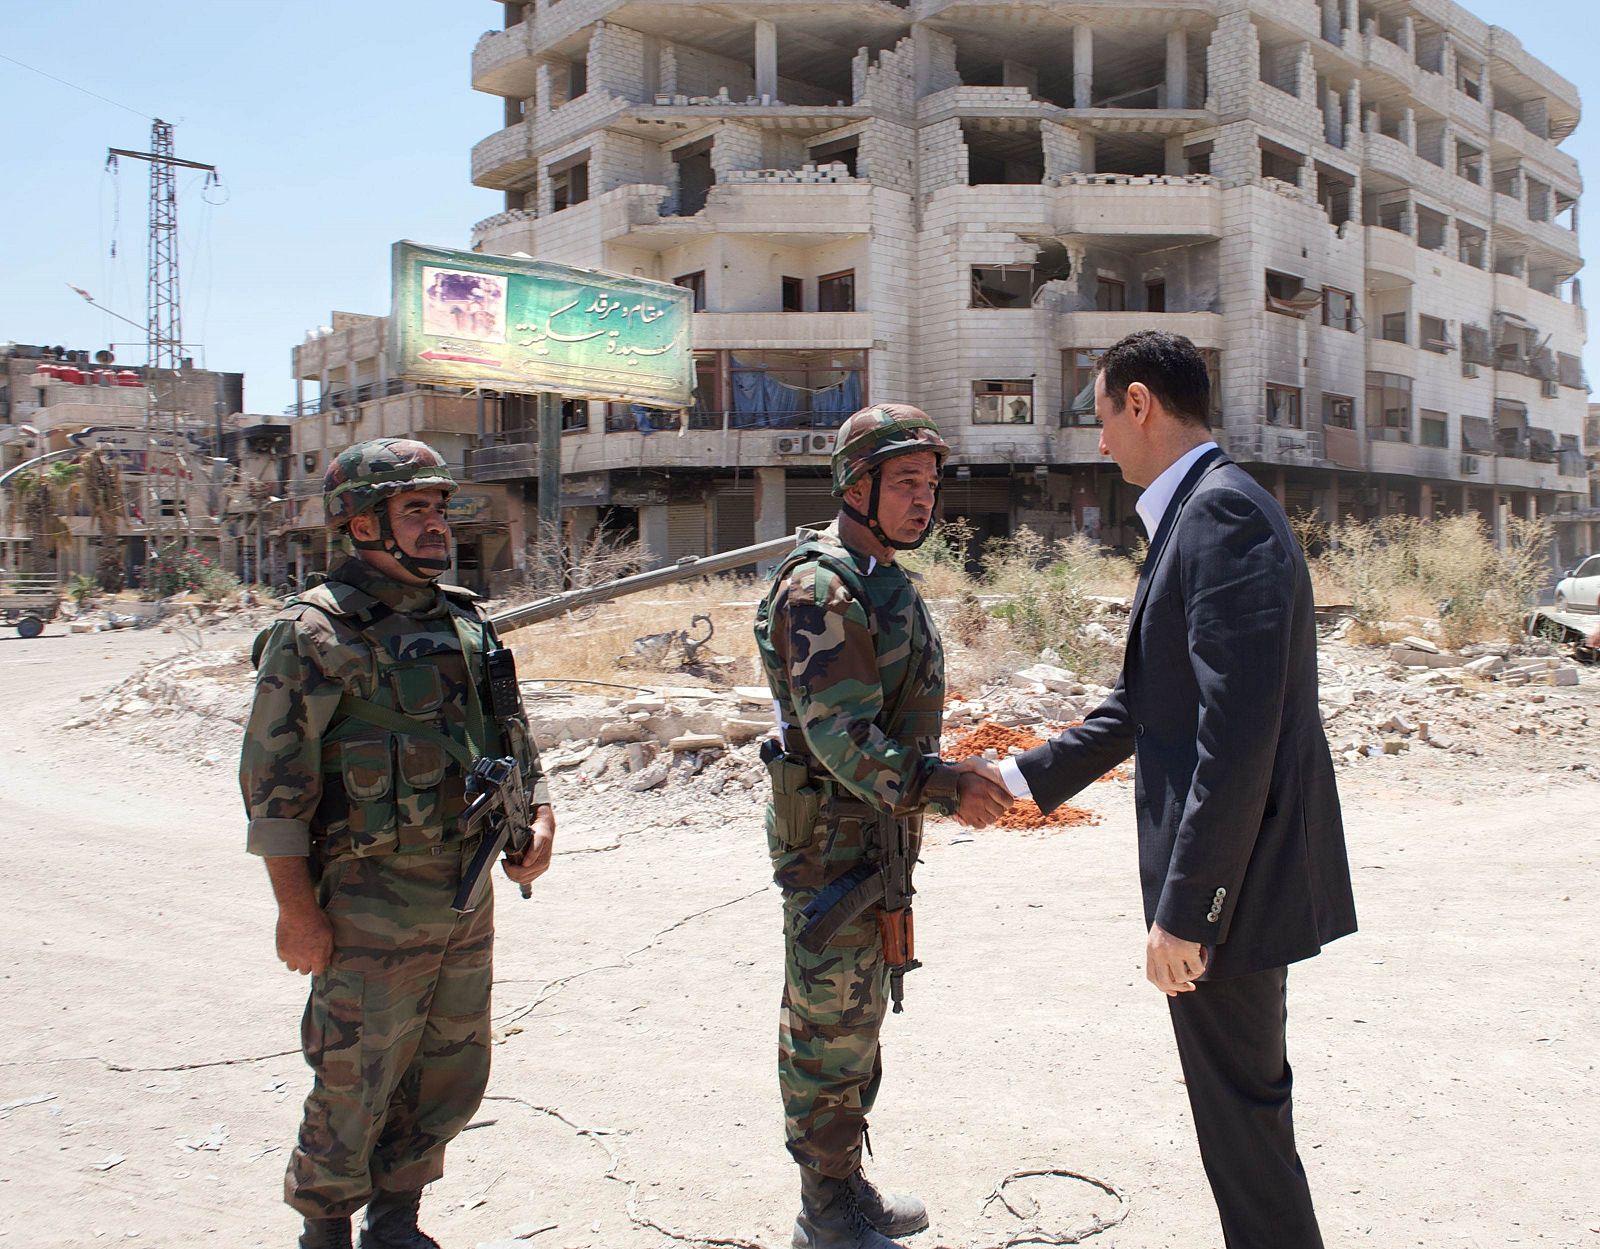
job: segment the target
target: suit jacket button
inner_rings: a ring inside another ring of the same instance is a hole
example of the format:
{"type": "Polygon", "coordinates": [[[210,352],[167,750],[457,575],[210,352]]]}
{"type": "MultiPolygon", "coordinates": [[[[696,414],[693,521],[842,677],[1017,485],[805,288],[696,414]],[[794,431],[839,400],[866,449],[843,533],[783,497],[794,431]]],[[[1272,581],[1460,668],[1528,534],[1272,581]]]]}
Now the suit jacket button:
{"type": "Polygon", "coordinates": [[[1136,724],[1136,737],[1142,738],[1145,734],[1145,727],[1142,723],[1136,724]]]}
{"type": "Polygon", "coordinates": [[[1217,923],[1220,918],[1220,913],[1214,910],[1207,914],[1207,921],[1213,923],[1217,923]]]}
{"type": "Polygon", "coordinates": [[[1220,905],[1225,898],[1227,892],[1225,888],[1219,887],[1216,891],[1214,897],[1215,904],[1220,905]]]}

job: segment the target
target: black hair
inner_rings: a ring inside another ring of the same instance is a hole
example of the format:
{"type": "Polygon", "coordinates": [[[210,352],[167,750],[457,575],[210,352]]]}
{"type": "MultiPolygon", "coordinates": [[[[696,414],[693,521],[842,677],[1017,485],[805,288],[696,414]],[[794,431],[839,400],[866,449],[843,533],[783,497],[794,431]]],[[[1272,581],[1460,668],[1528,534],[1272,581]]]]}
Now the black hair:
{"type": "Polygon", "coordinates": [[[1097,363],[1097,371],[1103,375],[1106,393],[1119,411],[1125,403],[1128,386],[1134,382],[1142,383],[1167,411],[1180,421],[1209,427],[1210,397],[1210,378],[1204,357],[1188,337],[1163,331],[1145,330],[1128,335],[1107,350],[1097,363]]]}

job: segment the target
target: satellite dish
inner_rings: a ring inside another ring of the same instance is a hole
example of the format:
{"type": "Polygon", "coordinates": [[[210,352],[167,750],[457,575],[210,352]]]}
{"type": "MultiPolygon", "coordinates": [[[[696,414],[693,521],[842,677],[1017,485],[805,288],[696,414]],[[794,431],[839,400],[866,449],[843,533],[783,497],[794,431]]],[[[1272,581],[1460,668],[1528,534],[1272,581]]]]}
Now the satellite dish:
{"type": "Polygon", "coordinates": [[[107,365],[115,362],[115,357],[113,352],[108,349],[102,349],[95,352],[94,359],[97,364],[107,365]]]}

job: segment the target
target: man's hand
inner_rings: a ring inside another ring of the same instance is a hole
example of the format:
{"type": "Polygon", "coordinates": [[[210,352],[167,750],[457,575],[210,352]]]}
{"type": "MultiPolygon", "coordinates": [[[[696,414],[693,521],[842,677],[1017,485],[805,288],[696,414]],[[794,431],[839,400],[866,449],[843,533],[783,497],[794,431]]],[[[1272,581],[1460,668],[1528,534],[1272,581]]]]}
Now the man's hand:
{"type": "Polygon", "coordinates": [[[1151,983],[1169,997],[1195,990],[1194,982],[1204,972],[1206,959],[1204,947],[1198,943],[1182,940],[1165,931],[1159,924],[1152,924],[1147,941],[1147,977],[1151,983]]]}
{"type": "Polygon", "coordinates": [[[326,970],[333,952],[333,928],[325,912],[313,902],[309,906],[295,905],[280,908],[276,931],[277,954],[289,969],[302,974],[320,974],[326,970]]]}
{"type": "Polygon", "coordinates": [[[507,877],[520,886],[527,886],[548,870],[551,861],[555,831],[555,819],[552,805],[543,804],[536,808],[531,827],[531,838],[520,857],[514,860],[509,857],[503,859],[503,868],[507,877]]]}
{"type": "Polygon", "coordinates": [[[951,765],[958,773],[958,804],[956,818],[962,825],[973,828],[981,828],[990,825],[1008,810],[1013,800],[1001,777],[997,764],[980,756],[974,756],[951,765]]]}

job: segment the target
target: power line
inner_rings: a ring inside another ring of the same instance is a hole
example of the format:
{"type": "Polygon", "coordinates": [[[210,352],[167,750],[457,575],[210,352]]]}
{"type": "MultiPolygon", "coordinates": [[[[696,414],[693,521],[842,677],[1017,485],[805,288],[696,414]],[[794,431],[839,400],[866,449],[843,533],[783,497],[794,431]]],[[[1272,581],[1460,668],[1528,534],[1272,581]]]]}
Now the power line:
{"type": "Polygon", "coordinates": [[[10,56],[0,53],[0,60],[4,60],[62,85],[151,121],[155,120],[151,115],[106,97],[79,85],[22,62],[10,56]]]}

